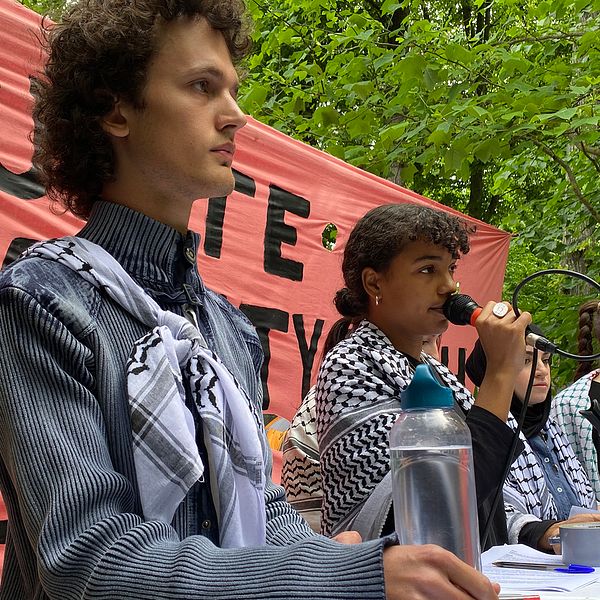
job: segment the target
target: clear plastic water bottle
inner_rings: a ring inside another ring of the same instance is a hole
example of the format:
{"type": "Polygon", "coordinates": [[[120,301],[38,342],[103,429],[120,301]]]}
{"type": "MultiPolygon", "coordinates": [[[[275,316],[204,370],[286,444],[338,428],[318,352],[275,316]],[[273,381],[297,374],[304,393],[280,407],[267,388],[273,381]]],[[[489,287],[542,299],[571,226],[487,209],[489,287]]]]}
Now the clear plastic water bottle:
{"type": "Polygon", "coordinates": [[[401,395],[402,411],[390,432],[390,450],[395,528],[401,544],[436,544],[452,552],[461,559],[477,569],[481,569],[476,494],[473,466],[471,434],[465,421],[454,408],[454,398],[450,389],[440,384],[432,374],[429,365],[422,364],[417,366],[412,382],[401,395]]]}

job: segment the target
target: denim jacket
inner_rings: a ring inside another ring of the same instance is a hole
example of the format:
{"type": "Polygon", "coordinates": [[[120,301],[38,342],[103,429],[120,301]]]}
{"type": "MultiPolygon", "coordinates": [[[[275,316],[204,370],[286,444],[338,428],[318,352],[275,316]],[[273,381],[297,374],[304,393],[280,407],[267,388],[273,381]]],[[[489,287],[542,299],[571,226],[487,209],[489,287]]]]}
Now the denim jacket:
{"type": "MultiPolygon", "coordinates": [[[[130,422],[125,380],[125,365],[134,341],[147,332],[146,327],[68,268],[51,261],[32,257],[18,260],[0,274],[0,486],[9,514],[5,563],[0,591],[0,600],[30,599],[116,599],[241,598],[304,599],[308,589],[313,600],[335,597],[383,599],[382,542],[345,546],[315,535],[286,502],[282,488],[269,481],[266,488],[267,546],[224,551],[218,547],[218,526],[207,483],[198,483],[182,502],[171,525],[143,520],[132,455],[130,422]]],[[[256,403],[261,404],[260,370],[262,354],[258,338],[249,321],[223,298],[204,287],[196,266],[197,234],[182,234],[126,207],[99,201],[80,235],[104,247],[162,307],[194,319],[205,338],[256,403]]]]}

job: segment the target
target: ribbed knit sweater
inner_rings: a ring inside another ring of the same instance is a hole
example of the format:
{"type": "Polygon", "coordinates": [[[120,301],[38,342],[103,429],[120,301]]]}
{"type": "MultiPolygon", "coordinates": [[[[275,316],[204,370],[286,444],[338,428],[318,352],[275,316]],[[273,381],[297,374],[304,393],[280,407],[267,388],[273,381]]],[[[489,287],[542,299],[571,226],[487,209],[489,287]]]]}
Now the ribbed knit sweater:
{"type": "MultiPolygon", "coordinates": [[[[266,547],[221,550],[214,542],[218,533],[207,483],[195,486],[180,506],[171,525],[143,520],[132,454],[130,421],[124,368],[134,342],[147,332],[147,328],[69,269],[42,258],[24,258],[0,273],[0,486],[10,516],[0,600],[43,599],[281,599],[383,599],[382,540],[348,547],[314,534],[286,502],[282,488],[269,481],[266,492],[267,542],[266,547]]],[[[262,358],[259,340],[246,318],[220,296],[205,288],[196,268],[197,234],[183,235],[167,226],[122,206],[99,201],[80,235],[104,247],[163,308],[182,314],[193,312],[204,337],[255,402],[261,403],[259,372],[262,358]]]]}

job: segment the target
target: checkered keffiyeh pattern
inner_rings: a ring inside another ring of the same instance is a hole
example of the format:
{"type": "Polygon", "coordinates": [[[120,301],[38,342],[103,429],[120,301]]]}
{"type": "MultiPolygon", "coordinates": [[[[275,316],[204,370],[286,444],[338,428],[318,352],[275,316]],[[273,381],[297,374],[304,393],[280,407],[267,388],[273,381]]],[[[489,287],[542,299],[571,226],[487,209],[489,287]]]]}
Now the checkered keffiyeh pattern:
{"type": "Polygon", "coordinates": [[[313,385],[303,400],[300,407],[293,418],[283,445],[283,461],[281,477],[282,483],[286,491],[288,501],[303,517],[315,532],[320,532],[321,526],[321,509],[323,493],[320,466],[320,458],[316,427],[316,389],[313,385]]]}
{"type": "MultiPolygon", "coordinates": [[[[555,502],[548,486],[541,467],[535,454],[522,432],[520,436],[524,446],[524,450],[512,465],[503,489],[509,537],[509,543],[518,543],[518,533],[525,522],[537,520],[557,519],[557,512],[555,502]]],[[[561,465],[565,476],[577,498],[580,506],[585,508],[596,509],[597,503],[587,475],[575,455],[565,434],[553,419],[549,418],[543,430],[546,435],[557,463],[561,465]]],[[[509,414],[508,425],[515,431],[517,424],[513,416],[509,414]]]]}
{"type": "MultiPolygon", "coordinates": [[[[364,320],[350,335],[334,347],[326,356],[320,368],[316,389],[316,422],[323,493],[321,520],[322,534],[335,535],[349,528],[369,497],[389,472],[389,433],[401,410],[400,401],[401,392],[412,382],[414,368],[404,354],[396,350],[390,340],[374,323],[364,320]]],[[[468,412],[474,399],[446,367],[422,352],[421,359],[432,365],[446,386],[451,390],[458,405],[468,412]]]]}
{"type": "Polygon", "coordinates": [[[213,499],[219,519],[220,544],[225,548],[265,545],[266,528],[264,467],[267,449],[264,440],[260,435],[261,416],[228,370],[206,344],[199,331],[185,318],[163,309],[138,286],[113,257],[99,246],[83,239],[68,237],[38,244],[29,249],[28,253],[61,263],[78,273],[87,281],[107,294],[125,310],[151,328],[150,332],[135,343],[127,365],[127,382],[133,438],[133,451],[140,497],[145,518],[170,523],[177,508],[190,488],[207,473],[197,447],[193,413],[185,405],[189,397],[202,425],[202,434],[207,451],[213,499]]]}
{"type": "Polygon", "coordinates": [[[590,422],[582,416],[580,411],[589,409],[591,404],[589,393],[592,380],[600,373],[600,369],[596,369],[582,377],[556,395],[553,402],[551,414],[556,420],[566,435],[580,462],[585,469],[590,480],[595,493],[596,499],[600,501],[600,481],[598,465],[598,459],[592,438],[593,428],[590,422]]]}

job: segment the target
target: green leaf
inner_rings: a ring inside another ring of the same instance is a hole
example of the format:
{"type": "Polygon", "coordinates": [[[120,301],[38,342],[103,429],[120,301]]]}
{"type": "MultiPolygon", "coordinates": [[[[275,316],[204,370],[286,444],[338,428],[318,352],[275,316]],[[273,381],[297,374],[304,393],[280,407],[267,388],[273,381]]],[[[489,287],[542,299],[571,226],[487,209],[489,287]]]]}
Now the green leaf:
{"type": "Polygon", "coordinates": [[[476,146],[473,153],[476,158],[482,162],[485,163],[489,162],[491,158],[494,154],[495,149],[497,149],[498,144],[497,140],[493,139],[485,140],[476,146]]]}
{"type": "Polygon", "coordinates": [[[391,53],[387,53],[378,58],[374,60],[373,64],[376,70],[379,71],[384,67],[391,63],[395,61],[395,55],[391,53]]]}
{"type": "Polygon", "coordinates": [[[339,114],[333,107],[329,106],[322,106],[317,108],[314,114],[314,118],[317,123],[323,126],[328,126],[339,123],[339,114]]]}
{"type": "Polygon", "coordinates": [[[444,53],[449,60],[467,65],[473,62],[474,58],[473,53],[465,48],[459,44],[451,43],[446,45],[444,49],[444,53]]]}
{"type": "Polygon", "coordinates": [[[578,113],[576,108],[565,108],[554,114],[558,117],[565,120],[569,120],[578,113]]]}
{"type": "Polygon", "coordinates": [[[431,90],[435,88],[436,84],[439,80],[437,75],[437,71],[429,67],[425,67],[423,74],[423,79],[426,89],[431,90]]]}
{"type": "Polygon", "coordinates": [[[346,129],[352,138],[357,138],[372,131],[373,124],[370,111],[366,111],[362,113],[358,113],[346,123],[346,129]]]}
{"type": "Polygon", "coordinates": [[[412,182],[417,170],[416,166],[413,164],[405,166],[400,169],[400,173],[403,185],[406,185],[412,182]]]}
{"type": "Polygon", "coordinates": [[[421,79],[427,63],[423,57],[419,55],[411,55],[398,62],[397,67],[398,73],[403,75],[406,77],[413,77],[421,79]]]}
{"type": "Polygon", "coordinates": [[[456,144],[458,145],[454,145],[447,150],[444,155],[444,161],[447,173],[455,173],[461,170],[464,161],[466,157],[465,149],[460,145],[456,144]]]}
{"type": "Polygon", "coordinates": [[[449,142],[450,136],[448,132],[443,130],[443,129],[439,127],[431,133],[427,139],[427,143],[431,143],[438,147],[449,142]]]}
{"type": "Polygon", "coordinates": [[[399,0],[385,0],[381,7],[381,11],[382,15],[390,14],[394,14],[398,9],[402,8],[402,4],[397,1],[399,0]]]}
{"type": "Polygon", "coordinates": [[[403,121],[405,122],[398,123],[385,128],[381,131],[379,137],[382,142],[386,143],[390,141],[395,142],[404,135],[407,128],[410,124],[408,121],[403,121]]]}
{"type": "Polygon", "coordinates": [[[600,116],[596,116],[592,117],[587,117],[575,119],[571,121],[571,126],[575,128],[586,126],[596,127],[600,126],[600,116]]]}
{"type": "Polygon", "coordinates": [[[249,111],[254,109],[251,107],[261,106],[265,101],[269,93],[269,89],[265,86],[259,85],[254,85],[245,96],[244,99],[245,106],[249,107],[249,111]]]}

